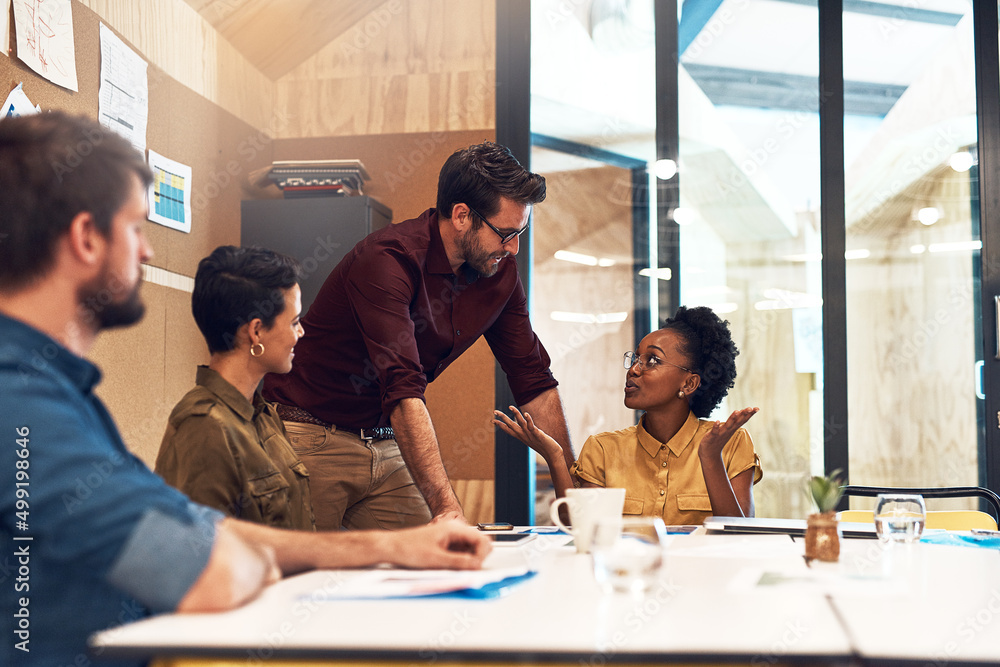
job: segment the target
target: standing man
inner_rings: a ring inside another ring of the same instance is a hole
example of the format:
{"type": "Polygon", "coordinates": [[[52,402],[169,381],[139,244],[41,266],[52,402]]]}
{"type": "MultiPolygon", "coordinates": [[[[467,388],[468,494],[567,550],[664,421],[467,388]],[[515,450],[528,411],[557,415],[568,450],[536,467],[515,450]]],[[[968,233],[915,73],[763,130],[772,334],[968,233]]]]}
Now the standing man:
{"type": "Polygon", "coordinates": [[[127,141],[90,120],[54,113],[0,120],[0,473],[0,536],[14,574],[4,573],[0,602],[0,665],[90,665],[86,642],[90,633],[160,611],[207,612],[239,606],[281,575],[317,567],[344,568],[387,562],[409,567],[477,568],[489,549],[488,539],[457,521],[399,532],[318,533],[277,529],[228,518],[171,488],[127,450],[111,417],[94,392],[101,372],[84,357],[102,329],[132,325],[142,317],[141,265],[153,255],[143,231],[147,215],[145,190],[152,177],[143,159],[127,141]]]}
{"type": "Polygon", "coordinates": [[[482,335],[505,372],[518,405],[569,451],[568,429],[548,355],[530,326],[526,298],[514,260],[533,205],[545,199],[545,178],[527,171],[505,147],[488,141],[456,152],[447,159],[439,175],[437,205],[417,218],[377,231],[363,240],[333,269],[302,322],[306,333],[296,346],[296,365],[290,374],[265,378],[265,397],[275,402],[293,444],[309,470],[315,516],[319,528],[403,527],[443,518],[465,518],[444,467],[437,437],[424,401],[425,388],[482,335]]]}

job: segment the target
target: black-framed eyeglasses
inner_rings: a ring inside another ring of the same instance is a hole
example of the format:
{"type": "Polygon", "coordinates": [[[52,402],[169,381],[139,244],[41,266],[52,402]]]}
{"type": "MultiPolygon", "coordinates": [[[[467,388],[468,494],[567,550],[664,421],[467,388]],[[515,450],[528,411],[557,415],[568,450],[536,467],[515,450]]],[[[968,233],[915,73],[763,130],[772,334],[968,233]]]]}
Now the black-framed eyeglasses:
{"type": "Polygon", "coordinates": [[[640,355],[632,351],[624,352],[623,361],[623,365],[625,369],[630,369],[638,363],[640,367],[640,371],[656,367],[663,364],[675,367],[695,375],[695,371],[679,365],[669,362],[649,353],[640,355]]]}
{"type": "Polygon", "coordinates": [[[497,234],[500,239],[502,245],[507,243],[524,233],[530,227],[527,225],[519,230],[505,234],[487,220],[486,217],[481,214],[470,206],[466,204],[469,210],[485,223],[489,228],[497,234]]]}

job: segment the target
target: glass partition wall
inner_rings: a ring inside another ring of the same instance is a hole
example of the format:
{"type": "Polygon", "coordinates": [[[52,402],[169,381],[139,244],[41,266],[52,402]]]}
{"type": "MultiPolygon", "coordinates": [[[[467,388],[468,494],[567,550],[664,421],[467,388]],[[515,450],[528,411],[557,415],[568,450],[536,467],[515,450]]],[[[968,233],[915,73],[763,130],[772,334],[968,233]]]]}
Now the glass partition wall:
{"type": "MultiPolygon", "coordinates": [[[[560,384],[572,437],[577,453],[588,435],[633,425],[636,415],[624,406],[622,354],[634,348],[636,331],[650,331],[649,295],[656,278],[650,270],[650,177],[645,166],[655,160],[655,126],[653,0],[640,0],[619,11],[600,14],[600,6],[546,0],[531,3],[531,95],[532,169],[547,176],[547,198],[534,210],[531,305],[533,325],[552,356],[552,369],[560,384]]],[[[544,463],[539,456],[536,462],[536,521],[549,524],[548,506],[554,496],[544,463]]]]}
{"type": "MultiPolygon", "coordinates": [[[[803,489],[806,476],[824,472],[824,449],[845,425],[824,417],[824,363],[847,359],[847,453],[851,484],[911,486],[986,485],[984,326],[996,327],[995,314],[981,309],[978,116],[972,7],[966,0],[843,2],[844,257],[822,257],[821,168],[820,101],[838,90],[820,95],[818,8],[815,2],[783,0],[689,0],[679,4],[676,61],[658,64],[676,68],[679,147],[676,178],[657,179],[653,0],[566,2],[531,1],[531,166],[549,179],[549,198],[534,213],[531,299],[533,322],[552,355],[577,451],[589,434],[629,426],[639,417],[622,406],[620,354],[668,313],[656,313],[657,281],[676,281],[682,305],[708,305],[729,322],[739,349],[737,383],[714,417],[722,418],[735,408],[752,405],[762,408],[748,425],[766,473],[754,492],[758,516],[802,517],[811,511],[803,489]],[[824,360],[823,261],[844,266],[847,335],[824,360]],[[657,239],[678,238],[679,271],[655,270],[657,239]],[[657,196],[674,187],[676,207],[657,220],[657,196]]],[[[537,520],[546,523],[550,486],[539,467],[537,520]]]]}
{"type": "MultiPolygon", "coordinates": [[[[972,6],[964,0],[947,0],[910,6],[895,16],[844,15],[844,79],[884,90],[884,110],[857,134],[857,149],[846,163],[846,239],[858,259],[847,263],[847,301],[850,470],[852,483],[897,486],[950,486],[979,484],[980,429],[977,424],[981,390],[982,338],[978,333],[980,235],[978,210],[977,119],[972,6]]],[[[853,117],[845,117],[845,132],[851,132],[853,117]]]]}
{"type": "Polygon", "coordinates": [[[712,16],[690,12],[686,2],[679,23],[679,160],[680,208],[673,217],[680,225],[680,292],[683,305],[708,305],[728,321],[739,349],[737,383],[713,417],[720,420],[737,408],[756,405],[761,411],[747,424],[764,467],[764,478],[754,489],[758,516],[804,516],[810,509],[803,491],[805,476],[823,469],[823,414],[822,287],[820,277],[819,160],[816,7],[807,3],[724,2],[712,16]],[[781,39],[761,39],[768,26],[780,26],[781,39]]]}

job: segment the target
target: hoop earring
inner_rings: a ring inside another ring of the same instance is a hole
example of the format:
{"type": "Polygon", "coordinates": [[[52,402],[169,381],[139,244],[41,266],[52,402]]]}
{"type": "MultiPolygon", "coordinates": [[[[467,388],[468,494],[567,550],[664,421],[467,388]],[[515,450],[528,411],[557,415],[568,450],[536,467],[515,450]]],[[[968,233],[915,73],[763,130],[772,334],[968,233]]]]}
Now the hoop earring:
{"type": "Polygon", "coordinates": [[[258,357],[263,355],[265,350],[263,344],[258,342],[252,345],[250,349],[250,355],[253,357],[258,357]],[[260,349],[259,352],[255,353],[255,348],[259,346],[260,349]]]}

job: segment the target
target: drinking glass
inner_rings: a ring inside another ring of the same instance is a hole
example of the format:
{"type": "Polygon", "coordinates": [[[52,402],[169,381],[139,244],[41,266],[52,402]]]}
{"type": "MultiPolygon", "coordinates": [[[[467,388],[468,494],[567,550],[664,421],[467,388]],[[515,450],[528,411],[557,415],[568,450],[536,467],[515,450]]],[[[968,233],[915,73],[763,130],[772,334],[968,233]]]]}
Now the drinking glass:
{"type": "Polygon", "coordinates": [[[920,540],[926,521],[926,513],[925,504],[922,496],[915,494],[878,494],[874,513],[876,533],[881,541],[885,543],[892,542],[912,543],[920,540]]]}
{"type": "Polygon", "coordinates": [[[595,578],[600,587],[606,592],[644,593],[654,587],[663,563],[663,541],[667,531],[663,521],[657,517],[620,517],[602,518],[595,522],[590,546],[595,578]]]}

